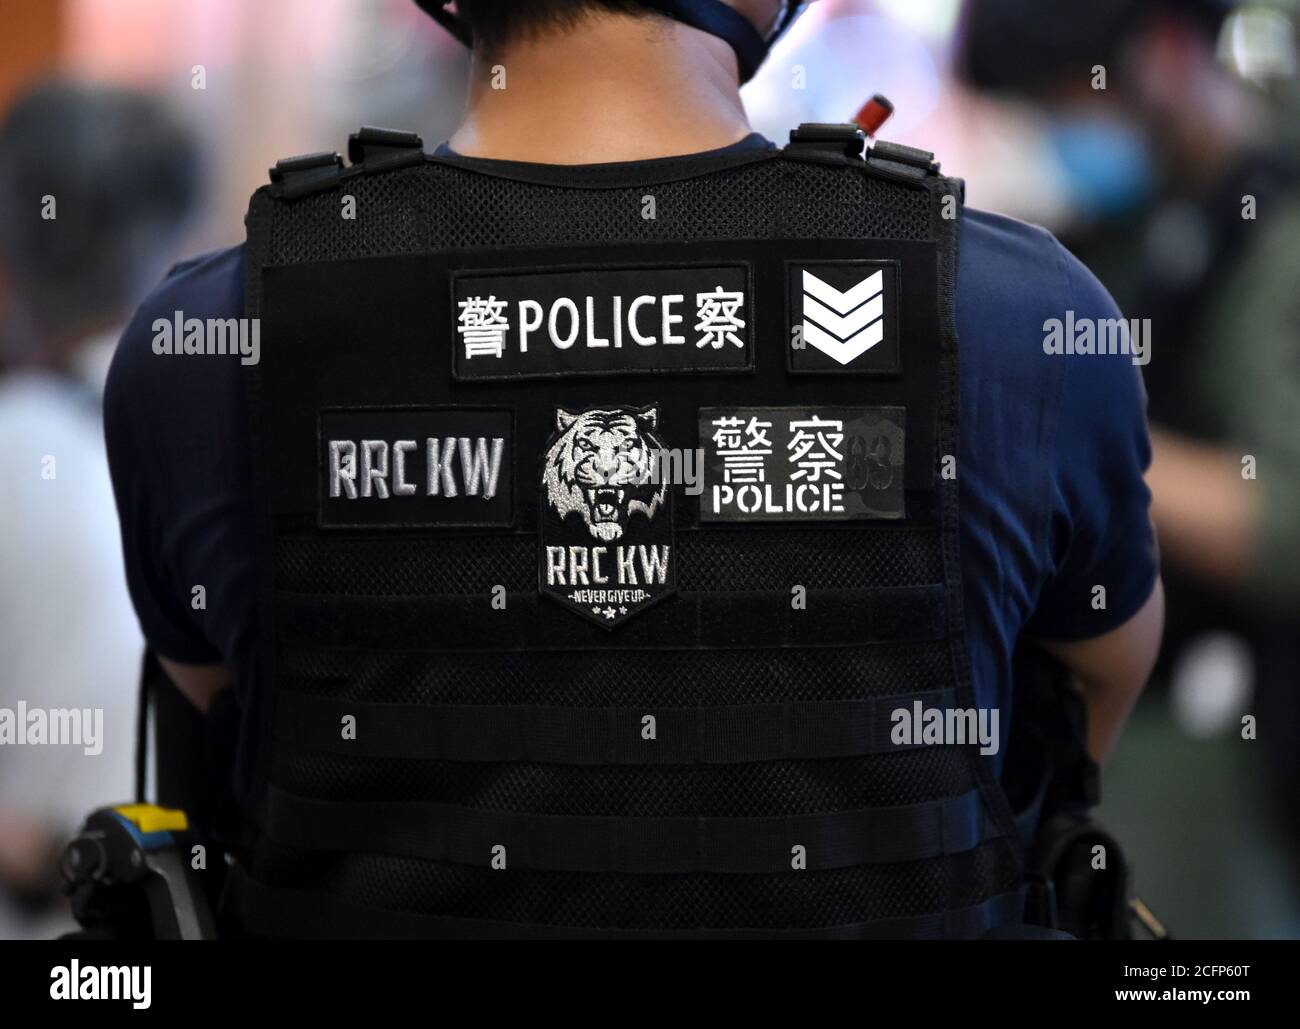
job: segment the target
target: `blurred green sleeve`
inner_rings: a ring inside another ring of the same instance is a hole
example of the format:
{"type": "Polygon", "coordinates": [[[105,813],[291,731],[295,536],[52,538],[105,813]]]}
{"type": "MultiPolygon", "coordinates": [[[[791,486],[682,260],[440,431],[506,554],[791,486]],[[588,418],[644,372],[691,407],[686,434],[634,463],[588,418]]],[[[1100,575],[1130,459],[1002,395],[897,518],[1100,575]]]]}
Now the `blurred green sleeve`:
{"type": "Polygon", "coordinates": [[[1249,230],[1255,238],[1211,304],[1191,352],[1204,356],[1190,380],[1199,394],[1196,398],[1220,429],[1223,445],[1241,453],[1255,458],[1255,480],[1243,477],[1242,488],[1256,491],[1253,557],[1243,593],[1271,607],[1294,611],[1300,600],[1300,203],[1293,202],[1279,212],[1261,211],[1249,230]]]}

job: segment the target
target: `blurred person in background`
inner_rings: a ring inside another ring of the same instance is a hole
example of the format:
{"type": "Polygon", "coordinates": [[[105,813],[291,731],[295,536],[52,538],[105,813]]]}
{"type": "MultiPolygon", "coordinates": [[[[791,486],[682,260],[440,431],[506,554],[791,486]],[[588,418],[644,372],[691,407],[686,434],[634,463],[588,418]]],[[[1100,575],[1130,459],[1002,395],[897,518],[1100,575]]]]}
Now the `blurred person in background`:
{"type": "Polygon", "coordinates": [[[0,936],[47,935],[58,918],[55,855],[89,808],[130,798],[136,691],[142,646],[120,565],[118,527],[102,438],[101,394],[114,342],[128,314],[160,274],[196,201],[198,154],[190,135],[151,97],[115,89],[51,80],[28,89],[0,121],[0,452],[0,479],[6,486],[0,510],[0,708],[102,709],[101,752],[88,755],[81,746],[0,746],[0,936]]]}
{"type": "MultiPolygon", "coordinates": [[[[1294,157],[1281,142],[1278,117],[1262,91],[1234,73],[1220,57],[1221,28],[1235,6],[1228,0],[1106,0],[1065,8],[1023,0],[967,0],[957,61],[960,76],[977,89],[1033,102],[1046,113],[1048,141],[1072,222],[1059,230],[1063,242],[1097,272],[1128,318],[1151,319],[1152,358],[1145,368],[1154,455],[1149,476],[1169,598],[1165,645],[1158,674],[1172,683],[1174,711],[1192,732],[1232,728],[1244,710],[1260,715],[1278,789],[1295,827],[1294,791],[1300,787],[1300,695],[1295,616],[1300,602],[1300,342],[1297,338],[1300,286],[1300,202],[1294,157]]],[[[1268,24],[1288,39],[1292,27],[1279,13],[1268,24]]]]}

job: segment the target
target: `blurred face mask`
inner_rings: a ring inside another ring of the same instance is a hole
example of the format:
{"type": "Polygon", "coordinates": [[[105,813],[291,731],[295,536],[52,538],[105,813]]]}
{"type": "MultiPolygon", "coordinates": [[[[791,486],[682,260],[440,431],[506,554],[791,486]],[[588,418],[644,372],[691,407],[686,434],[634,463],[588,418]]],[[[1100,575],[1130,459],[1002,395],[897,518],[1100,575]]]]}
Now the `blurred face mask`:
{"type": "Polygon", "coordinates": [[[1067,203],[1080,216],[1086,219],[1117,218],[1140,208],[1153,193],[1155,182],[1154,160],[1146,137],[1127,120],[1099,114],[1067,114],[1052,117],[1047,132],[1047,140],[1057,159],[1067,203]]]}

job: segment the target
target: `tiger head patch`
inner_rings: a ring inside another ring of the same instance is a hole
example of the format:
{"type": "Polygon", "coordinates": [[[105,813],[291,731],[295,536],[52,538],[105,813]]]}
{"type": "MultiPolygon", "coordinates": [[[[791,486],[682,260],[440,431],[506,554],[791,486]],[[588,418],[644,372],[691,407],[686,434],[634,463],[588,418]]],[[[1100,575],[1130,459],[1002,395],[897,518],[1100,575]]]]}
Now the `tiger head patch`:
{"type": "Polygon", "coordinates": [[[676,589],[671,486],[655,475],[664,446],[658,435],[658,407],[639,408],[610,406],[573,412],[557,407],[554,433],[545,446],[541,477],[539,583],[541,591],[602,626],[612,629],[676,589]]]}

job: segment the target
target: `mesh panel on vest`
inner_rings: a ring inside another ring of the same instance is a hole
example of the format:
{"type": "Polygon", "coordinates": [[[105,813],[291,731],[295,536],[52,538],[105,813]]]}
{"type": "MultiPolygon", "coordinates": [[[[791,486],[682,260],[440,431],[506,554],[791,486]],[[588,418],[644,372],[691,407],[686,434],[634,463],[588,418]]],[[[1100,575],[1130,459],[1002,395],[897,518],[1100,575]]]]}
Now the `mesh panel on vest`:
{"type": "Polygon", "coordinates": [[[845,238],[930,239],[930,203],[925,192],[831,167],[770,161],[711,174],[704,190],[696,179],[655,184],[656,217],[650,221],[641,216],[645,186],[593,191],[517,182],[438,164],[351,179],[346,188],[366,217],[353,220],[339,219],[337,195],[332,192],[300,199],[281,210],[271,229],[267,264],[285,264],[452,249],[592,242],[781,238],[790,225],[806,238],[845,238]]]}
{"type": "MultiPolygon", "coordinates": [[[[285,602],[371,604],[381,619],[384,601],[480,596],[500,585],[511,595],[537,589],[536,533],[321,533],[290,519],[263,525],[262,632],[272,690],[367,704],[673,707],[834,702],[966,686],[962,640],[874,639],[867,628],[853,645],[771,645],[755,625],[753,647],[724,649],[555,649],[536,652],[464,652],[417,638],[401,652],[345,640],[308,616],[274,628],[264,617],[285,602]]],[[[620,242],[799,239],[935,239],[930,191],[871,176],[858,167],[772,158],[655,186],[657,218],[641,218],[643,187],[573,188],[513,181],[437,162],[351,178],[345,184],[365,218],[340,219],[337,189],[285,203],[263,197],[250,220],[250,314],[262,303],[259,267],[463,249],[620,242]]],[[[313,852],[277,843],[272,825],[255,846],[252,873],[273,888],[316,891],[373,908],[448,917],[573,927],[645,930],[817,928],[961,909],[1014,889],[1019,877],[1017,854],[1008,839],[991,838],[961,852],[907,862],[757,875],[637,875],[489,869],[399,854],[313,852]]],[[[442,803],[477,812],[514,812],[572,818],[771,818],[928,804],[984,788],[968,748],[941,746],[854,757],[727,764],[573,766],[524,762],[472,762],[327,754],[281,742],[261,762],[268,781],[281,791],[316,801],[442,803]]],[[[807,590],[864,591],[942,585],[959,615],[960,578],[955,563],[955,508],[942,516],[885,524],[690,527],[677,533],[679,590],[709,595],[807,590]]],[[[950,374],[940,377],[941,390],[956,388],[950,374]]],[[[277,402],[255,391],[259,405],[277,402]]]]}
{"type": "Polygon", "coordinates": [[[635,660],[622,651],[438,654],[436,661],[423,651],[378,654],[318,646],[310,648],[288,647],[282,652],[280,687],[337,699],[394,703],[521,704],[538,702],[539,685],[544,684],[546,703],[571,706],[659,704],[665,706],[718,705],[838,700],[924,691],[947,679],[947,656],[929,642],[878,643],[861,648],[783,649],[754,654],[741,651],[641,651],[635,660]]]}

